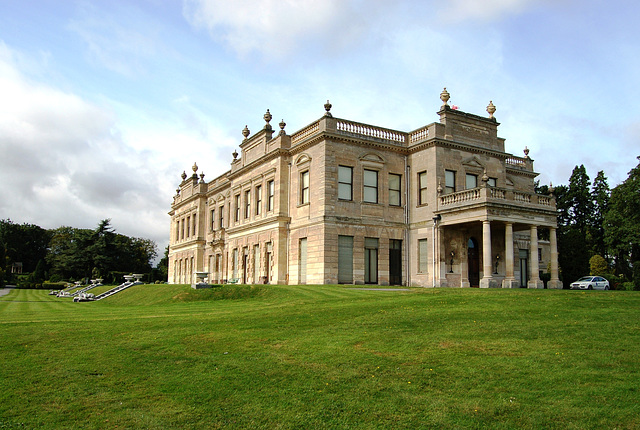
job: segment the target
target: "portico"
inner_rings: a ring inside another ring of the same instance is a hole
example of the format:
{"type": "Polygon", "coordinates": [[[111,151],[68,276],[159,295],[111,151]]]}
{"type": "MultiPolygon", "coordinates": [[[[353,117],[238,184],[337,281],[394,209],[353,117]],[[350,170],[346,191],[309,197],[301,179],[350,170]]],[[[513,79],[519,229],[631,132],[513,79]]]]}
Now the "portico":
{"type": "Polygon", "coordinates": [[[548,259],[551,279],[548,283],[548,288],[563,288],[558,276],[558,258],[556,232],[555,200],[553,196],[543,196],[532,193],[514,192],[486,185],[481,187],[441,196],[438,227],[442,245],[451,249],[442,250],[439,254],[450,256],[450,260],[441,262],[448,270],[437,272],[445,275],[435,284],[451,286],[490,288],[545,288],[540,276],[542,253],[542,247],[548,248],[548,259]],[[539,232],[543,229],[548,232],[549,240],[539,241],[539,232]]]}

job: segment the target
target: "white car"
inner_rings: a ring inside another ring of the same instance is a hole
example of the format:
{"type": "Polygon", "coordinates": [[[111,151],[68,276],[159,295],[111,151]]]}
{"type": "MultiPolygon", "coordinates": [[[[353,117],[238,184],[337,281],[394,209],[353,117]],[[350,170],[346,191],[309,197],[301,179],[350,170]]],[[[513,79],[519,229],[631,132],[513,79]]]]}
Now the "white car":
{"type": "Polygon", "coordinates": [[[598,276],[585,276],[570,284],[570,289],[590,289],[588,290],[596,289],[609,290],[609,281],[602,277],[598,276]]]}

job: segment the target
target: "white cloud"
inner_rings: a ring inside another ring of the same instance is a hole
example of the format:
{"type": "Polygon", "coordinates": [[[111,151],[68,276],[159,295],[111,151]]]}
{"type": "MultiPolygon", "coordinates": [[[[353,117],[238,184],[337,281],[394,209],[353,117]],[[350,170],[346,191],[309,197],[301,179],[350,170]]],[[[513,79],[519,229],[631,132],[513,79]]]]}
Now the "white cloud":
{"type": "MultiPolygon", "coordinates": [[[[156,152],[132,149],[118,130],[117,118],[111,110],[88,102],[81,97],[26,79],[19,70],[16,60],[20,55],[0,41],[0,93],[4,94],[0,101],[0,209],[3,218],[9,217],[18,222],[30,222],[46,228],[54,228],[63,225],[86,228],[92,228],[102,219],[110,217],[115,228],[125,234],[150,238],[158,242],[160,248],[167,240],[167,211],[171,196],[171,187],[163,178],[166,174],[156,152]]],[[[176,141],[169,136],[165,136],[166,141],[176,141]]]]}
{"type": "Polygon", "coordinates": [[[237,0],[232,2],[225,0],[183,0],[183,15],[193,27],[207,29],[213,38],[223,43],[244,58],[256,53],[265,58],[282,58],[303,46],[308,49],[322,49],[325,53],[329,49],[343,49],[345,45],[353,45],[358,39],[360,34],[367,25],[368,17],[377,7],[389,2],[381,1],[369,2],[368,7],[357,10],[357,2],[347,2],[340,0],[237,0]]]}

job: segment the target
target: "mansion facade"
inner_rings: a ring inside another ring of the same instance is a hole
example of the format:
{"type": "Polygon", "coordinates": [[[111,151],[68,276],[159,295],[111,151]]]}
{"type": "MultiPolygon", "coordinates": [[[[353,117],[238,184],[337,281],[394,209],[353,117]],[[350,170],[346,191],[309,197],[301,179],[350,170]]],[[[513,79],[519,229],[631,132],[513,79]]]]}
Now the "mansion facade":
{"type": "Polygon", "coordinates": [[[408,133],[333,117],[328,101],[322,117],[289,136],[284,130],[286,124],[281,121],[279,133],[273,130],[269,110],[264,116],[265,126],[252,136],[246,126],[240,154],[234,152],[230,170],[207,183],[195,164],[191,177],[184,173],[170,210],[169,283],[196,283],[196,275],[212,283],[236,282],[246,284],[362,284],[434,287],[466,287],[543,288],[542,272],[550,272],[549,288],[563,288],[558,276],[555,198],[535,193],[533,162],[525,148],[525,158],[505,153],[505,139],[498,137],[493,103],[487,106],[488,118],[464,112],[448,105],[449,93],[445,90],[441,94],[440,120],[408,133]]]}

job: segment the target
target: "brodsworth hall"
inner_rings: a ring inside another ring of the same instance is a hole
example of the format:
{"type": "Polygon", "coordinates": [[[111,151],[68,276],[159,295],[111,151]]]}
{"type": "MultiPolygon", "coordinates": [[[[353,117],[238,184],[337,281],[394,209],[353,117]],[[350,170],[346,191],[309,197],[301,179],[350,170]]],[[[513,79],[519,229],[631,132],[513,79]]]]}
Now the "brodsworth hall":
{"type": "Polygon", "coordinates": [[[447,104],[451,95],[444,88],[438,121],[409,132],[405,132],[333,117],[329,101],[321,118],[289,135],[283,120],[276,132],[270,124],[272,116],[267,109],[264,128],[252,135],[245,125],[240,155],[234,151],[229,171],[207,182],[195,163],[191,177],[184,172],[169,212],[171,218],[168,278],[170,283],[193,284],[198,278],[211,283],[274,284],[349,284],[398,285],[424,287],[544,288],[543,275],[548,273],[547,288],[563,288],[558,276],[555,197],[535,193],[533,161],[525,148],[523,158],[505,152],[505,139],[497,136],[496,108],[491,101],[487,107],[488,117],[467,113],[447,104]]]}

